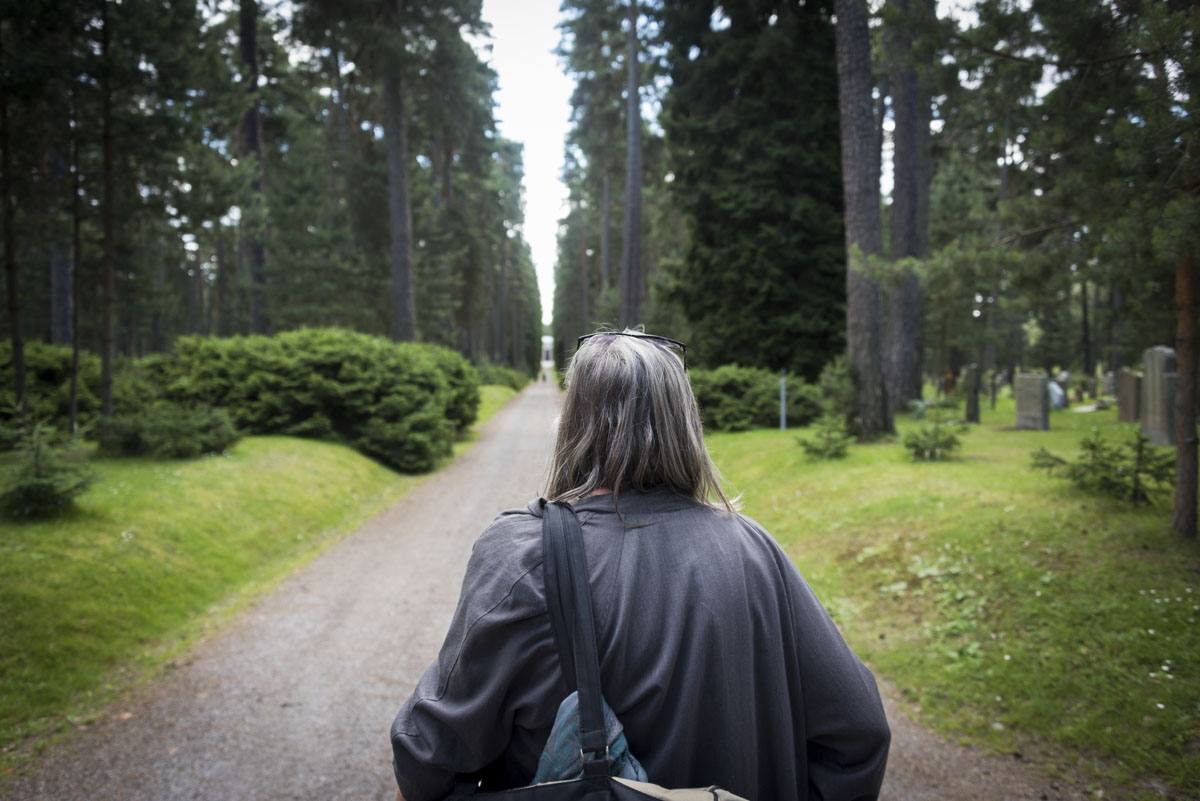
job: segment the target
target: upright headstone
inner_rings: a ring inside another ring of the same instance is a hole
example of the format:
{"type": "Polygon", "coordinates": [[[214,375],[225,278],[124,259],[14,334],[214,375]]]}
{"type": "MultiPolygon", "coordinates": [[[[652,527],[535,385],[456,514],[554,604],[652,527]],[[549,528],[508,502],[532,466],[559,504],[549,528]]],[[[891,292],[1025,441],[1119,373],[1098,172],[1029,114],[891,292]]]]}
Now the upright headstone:
{"type": "Polygon", "coordinates": [[[1103,375],[1102,392],[1103,397],[1110,397],[1114,395],[1116,391],[1116,378],[1113,371],[1108,371],[1103,375]]]}
{"type": "Polygon", "coordinates": [[[1142,376],[1138,373],[1127,368],[1122,368],[1118,374],[1117,379],[1116,392],[1118,408],[1118,419],[1123,422],[1136,422],[1139,418],[1139,411],[1142,381],[1142,376]]]}
{"type": "Polygon", "coordinates": [[[1049,398],[1048,381],[1045,375],[1040,373],[1018,373],[1015,378],[1013,388],[1016,405],[1016,428],[1021,429],[1049,430],[1049,398]]]}
{"type": "Polygon", "coordinates": [[[965,389],[966,401],[965,417],[968,423],[980,423],[980,407],[979,400],[981,377],[979,367],[975,364],[969,364],[963,369],[962,378],[962,385],[965,389]]]}
{"type": "Polygon", "coordinates": [[[1142,432],[1154,445],[1175,445],[1175,409],[1174,398],[1177,375],[1175,354],[1173,349],[1161,345],[1145,350],[1143,357],[1143,376],[1141,390],[1140,416],[1142,432]]]}

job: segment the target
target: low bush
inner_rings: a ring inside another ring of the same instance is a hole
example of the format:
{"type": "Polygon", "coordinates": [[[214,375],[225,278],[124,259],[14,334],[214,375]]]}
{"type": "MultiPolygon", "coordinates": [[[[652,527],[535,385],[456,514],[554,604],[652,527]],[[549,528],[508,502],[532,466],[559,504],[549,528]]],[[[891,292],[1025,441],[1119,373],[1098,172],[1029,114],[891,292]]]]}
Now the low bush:
{"type": "Polygon", "coordinates": [[[489,362],[485,362],[476,366],[480,383],[486,385],[492,385],[507,386],[517,391],[521,390],[532,378],[526,373],[512,368],[494,364],[489,362]]]}
{"type": "MultiPolygon", "coordinates": [[[[27,418],[52,425],[61,431],[66,431],[69,415],[72,348],[68,346],[32,341],[24,343],[26,371],[25,404],[27,418]]],[[[14,437],[20,426],[14,416],[15,406],[13,393],[14,379],[11,342],[5,341],[0,346],[0,401],[0,425],[8,434],[0,445],[7,448],[18,447],[21,443],[14,437]]],[[[80,354],[77,408],[80,422],[87,423],[100,409],[100,361],[96,355],[82,350],[80,354]]]]}
{"type": "Polygon", "coordinates": [[[1042,448],[1032,454],[1032,467],[1065,477],[1078,488],[1086,492],[1136,504],[1148,504],[1157,493],[1165,491],[1173,485],[1175,465],[1171,449],[1154,447],[1140,430],[1135,430],[1129,440],[1121,446],[1104,440],[1098,428],[1080,442],[1081,451],[1075,462],[1070,462],[1042,448]]]}
{"type": "Polygon", "coordinates": [[[458,352],[446,347],[430,345],[428,347],[436,359],[439,366],[449,383],[450,395],[447,405],[447,415],[459,433],[464,432],[477,419],[480,403],[480,376],[476,368],[458,352]]]}
{"type": "Polygon", "coordinates": [[[158,458],[192,458],[206,454],[223,452],[236,443],[239,437],[227,411],[202,405],[189,407],[179,403],[160,401],[152,404],[140,412],[115,415],[100,427],[98,439],[100,453],[111,456],[150,456],[158,458]]]}
{"type": "MultiPolygon", "coordinates": [[[[774,427],[779,423],[779,375],[767,369],[726,365],[713,369],[689,369],[689,375],[706,430],[713,431],[740,431],[758,427],[774,427]]],[[[821,413],[820,390],[795,376],[787,376],[787,418],[789,425],[801,426],[810,422],[821,413]]]]}
{"type": "Polygon", "coordinates": [[[945,421],[940,414],[929,414],[929,421],[903,436],[903,444],[914,461],[947,461],[962,444],[955,431],[962,430],[958,425],[945,421]]]}
{"type": "Polygon", "coordinates": [[[824,414],[813,424],[811,436],[797,438],[809,459],[818,460],[840,459],[845,457],[853,437],[849,435],[844,417],[837,414],[824,414]]]}
{"type": "Polygon", "coordinates": [[[92,479],[84,469],[64,462],[52,446],[54,430],[46,424],[35,424],[24,428],[19,435],[20,455],[15,469],[7,475],[0,492],[0,514],[13,519],[36,519],[54,516],[72,507],[75,498],[88,487],[92,479]]]}
{"type": "MultiPolygon", "coordinates": [[[[450,360],[434,346],[396,342],[340,329],[301,329],[270,336],[246,336],[217,339],[185,337],[176,341],[173,351],[155,367],[166,400],[227,408],[239,430],[261,434],[281,434],[339,440],[403,472],[421,472],[433,468],[439,458],[450,453],[458,426],[473,414],[468,394],[460,391],[457,409],[454,389],[444,367],[450,360]]],[[[471,380],[472,372],[460,370],[460,388],[471,380]]]]}

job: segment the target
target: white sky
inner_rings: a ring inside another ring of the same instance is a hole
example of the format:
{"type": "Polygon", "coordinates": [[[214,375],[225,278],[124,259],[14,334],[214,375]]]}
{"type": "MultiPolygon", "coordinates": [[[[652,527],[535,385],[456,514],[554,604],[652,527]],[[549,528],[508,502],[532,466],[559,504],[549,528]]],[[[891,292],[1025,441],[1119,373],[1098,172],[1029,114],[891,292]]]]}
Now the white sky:
{"type": "Polygon", "coordinates": [[[552,51],[558,42],[559,0],[483,0],[483,18],[492,25],[493,49],[491,64],[498,74],[497,112],[501,135],[524,144],[525,236],[530,245],[538,277],[544,322],[550,322],[553,298],[553,273],[556,256],[558,222],[566,199],[566,188],[561,179],[564,144],[568,129],[569,101],[572,84],[562,71],[552,51]]]}

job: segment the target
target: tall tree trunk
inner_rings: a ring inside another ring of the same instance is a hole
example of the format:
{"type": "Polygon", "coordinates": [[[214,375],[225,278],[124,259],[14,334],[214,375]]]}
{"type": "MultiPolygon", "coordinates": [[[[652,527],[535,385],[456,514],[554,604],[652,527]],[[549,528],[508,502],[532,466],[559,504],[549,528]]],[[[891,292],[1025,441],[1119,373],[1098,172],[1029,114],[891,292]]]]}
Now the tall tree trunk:
{"type": "Polygon", "coordinates": [[[107,420],[113,414],[113,375],[115,356],[115,321],[116,253],[115,220],[114,138],[112,112],[112,57],[110,51],[111,37],[108,0],[102,2],[101,85],[102,107],[102,207],[103,277],[101,352],[101,414],[107,420]]]}
{"type": "MultiPolygon", "coordinates": [[[[914,15],[910,10],[910,3],[921,0],[890,0],[897,12],[898,21],[887,34],[891,79],[892,105],[894,116],[894,178],[891,226],[891,257],[896,260],[923,255],[921,199],[923,174],[921,152],[925,139],[921,134],[922,125],[928,129],[928,103],[922,108],[922,92],[916,68],[911,62],[913,38],[911,31],[914,15]]],[[[886,374],[888,399],[892,411],[904,408],[907,402],[921,398],[922,310],[922,291],[915,271],[905,270],[896,280],[888,293],[886,374]]]]}
{"type": "Polygon", "coordinates": [[[602,182],[600,244],[601,280],[600,288],[602,293],[606,291],[610,284],[611,238],[611,171],[606,164],[603,168],[602,182]]]}
{"type": "Polygon", "coordinates": [[[263,163],[261,141],[261,120],[257,39],[258,5],[257,0],[240,0],[239,13],[239,34],[241,57],[246,73],[247,105],[243,114],[241,151],[242,157],[253,156],[255,172],[251,183],[252,203],[255,213],[247,226],[244,221],[240,247],[244,250],[243,263],[249,265],[251,287],[250,296],[251,330],[256,333],[268,333],[270,329],[267,307],[265,252],[261,229],[265,204],[263,197],[263,163]]]}
{"type": "MultiPolygon", "coordinates": [[[[72,341],[72,307],[73,297],[72,286],[71,241],[56,214],[51,240],[48,244],[48,252],[50,287],[50,341],[55,344],[66,345],[72,341]]],[[[52,190],[57,197],[60,191],[64,192],[69,182],[69,168],[67,156],[60,147],[54,147],[48,154],[48,175],[52,190]]]]}
{"type": "Polygon", "coordinates": [[[1197,318],[1198,307],[1197,288],[1197,271],[1194,257],[1189,254],[1177,260],[1175,279],[1175,298],[1177,309],[1176,353],[1177,359],[1177,381],[1175,394],[1176,456],[1176,482],[1172,523],[1175,531],[1186,537],[1195,539],[1197,532],[1197,441],[1196,418],[1198,341],[1197,318]]]}
{"type": "Polygon", "coordinates": [[[579,267],[580,299],[580,324],[578,330],[580,334],[588,330],[591,323],[589,305],[589,276],[587,246],[586,238],[581,235],[580,240],[579,267]]]}
{"type": "Polygon", "coordinates": [[[411,341],[416,339],[416,321],[412,268],[412,221],[408,182],[408,149],[404,89],[398,65],[391,65],[386,71],[383,79],[384,119],[387,153],[389,223],[391,239],[391,273],[392,337],[398,340],[411,341]]]}
{"type": "MultiPolygon", "coordinates": [[[[20,319],[21,310],[16,252],[15,210],[13,200],[13,180],[14,176],[10,125],[8,87],[0,85],[0,170],[3,174],[2,205],[4,247],[4,262],[14,377],[14,395],[18,409],[24,409],[26,374],[23,338],[20,319]]],[[[0,42],[0,60],[6,60],[6,55],[0,42]]]]}
{"type": "Polygon", "coordinates": [[[230,287],[230,275],[232,268],[229,259],[225,236],[224,227],[219,220],[216,224],[216,275],[212,301],[213,331],[219,336],[228,336],[232,333],[230,310],[231,306],[230,287]]]}
{"type": "Polygon", "coordinates": [[[856,386],[858,419],[862,437],[869,439],[894,430],[887,398],[881,346],[882,299],[878,284],[855,263],[864,256],[876,255],[881,252],[879,193],[880,158],[873,122],[870,44],[865,0],[836,0],[836,42],[838,67],[842,173],[845,202],[845,234],[847,253],[847,347],[849,364],[856,386]]]}
{"type": "Polygon", "coordinates": [[[69,432],[73,438],[78,432],[78,387],[80,336],[79,328],[80,272],[82,261],[82,231],[81,180],[79,158],[79,125],[76,110],[76,96],[73,84],[70,96],[72,197],[71,204],[72,230],[71,289],[72,293],[71,310],[71,342],[72,350],[68,406],[69,432]]]}
{"type": "Polygon", "coordinates": [[[497,299],[497,343],[498,363],[503,363],[507,357],[508,351],[507,334],[508,330],[507,316],[510,312],[508,294],[508,273],[510,246],[510,241],[506,236],[502,243],[497,299]]]}
{"type": "Polygon", "coordinates": [[[639,50],[637,29],[638,11],[637,0],[628,0],[628,29],[626,34],[627,104],[627,173],[621,318],[623,326],[636,326],[640,321],[640,308],[642,293],[641,256],[641,228],[642,124],[640,113],[639,74],[639,50]]]}
{"type": "Polygon", "coordinates": [[[1082,281],[1081,290],[1081,340],[1083,356],[1083,367],[1084,373],[1088,380],[1094,379],[1095,367],[1093,349],[1093,340],[1091,326],[1089,300],[1089,283],[1086,278],[1082,281]]]}

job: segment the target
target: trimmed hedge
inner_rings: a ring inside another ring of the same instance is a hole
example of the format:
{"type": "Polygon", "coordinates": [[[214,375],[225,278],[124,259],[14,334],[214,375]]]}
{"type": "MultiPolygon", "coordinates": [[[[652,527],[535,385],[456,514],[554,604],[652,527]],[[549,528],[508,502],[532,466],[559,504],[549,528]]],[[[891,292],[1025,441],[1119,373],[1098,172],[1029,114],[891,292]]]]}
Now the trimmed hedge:
{"type": "Polygon", "coordinates": [[[270,336],[244,336],[219,339],[185,337],[176,341],[172,354],[157,359],[153,369],[167,399],[227,408],[239,430],[261,434],[283,434],[341,441],[403,472],[422,472],[433,468],[439,458],[450,453],[457,429],[469,424],[477,412],[478,394],[469,390],[473,373],[437,347],[393,341],[340,329],[301,329],[270,336]]]}
{"type": "MultiPolygon", "coordinates": [[[[61,431],[66,431],[69,415],[70,381],[72,350],[70,346],[50,344],[38,341],[28,341],[24,347],[26,370],[26,406],[32,420],[50,424],[61,431]]],[[[79,367],[78,408],[80,421],[85,422],[98,413],[100,406],[100,359],[94,354],[81,350],[79,367]]],[[[13,392],[14,380],[11,341],[5,341],[0,344],[0,426],[8,428],[14,424],[13,416],[15,396],[13,392]]],[[[17,443],[11,441],[6,444],[10,447],[17,443]]]]}
{"type": "Polygon", "coordinates": [[[480,376],[476,368],[458,352],[444,346],[428,345],[449,383],[450,397],[447,408],[447,415],[460,433],[469,428],[477,418],[480,401],[480,376]]]}
{"type": "MultiPolygon", "coordinates": [[[[740,431],[758,427],[776,427],[779,421],[779,375],[767,369],[727,365],[712,369],[689,369],[689,375],[700,409],[705,429],[712,431],[740,431]]],[[[801,378],[789,375],[787,379],[787,417],[789,426],[803,426],[816,419],[821,414],[821,394],[818,388],[805,382],[801,378]]]]}
{"type": "Polygon", "coordinates": [[[168,459],[173,458],[185,459],[213,453],[222,453],[238,441],[239,436],[226,410],[203,406],[187,406],[166,401],[158,401],[137,412],[115,415],[100,428],[98,439],[100,453],[111,456],[149,456],[168,459]]]}
{"type": "Polygon", "coordinates": [[[477,369],[481,384],[507,386],[517,391],[521,390],[532,379],[529,374],[512,368],[485,362],[477,366],[477,369]]]}

